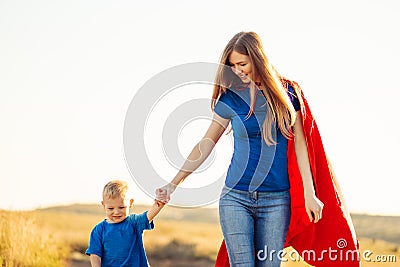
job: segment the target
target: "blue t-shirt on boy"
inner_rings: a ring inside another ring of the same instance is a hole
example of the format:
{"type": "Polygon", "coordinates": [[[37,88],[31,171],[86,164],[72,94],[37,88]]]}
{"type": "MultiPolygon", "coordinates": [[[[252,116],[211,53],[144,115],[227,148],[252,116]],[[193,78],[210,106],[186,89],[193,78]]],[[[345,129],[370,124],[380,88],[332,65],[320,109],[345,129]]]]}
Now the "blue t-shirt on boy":
{"type": "Polygon", "coordinates": [[[119,223],[109,223],[105,220],[97,224],[93,229],[90,236],[89,246],[85,253],[88,255],[93,254],[98,255],[101,259],[102,266],[113,267],[120,267],[124,266],[128,267],[145,267],[149,266],[144,248],[142,235],[144,230],[149,230],[154,228],[153,222],[149,222],[147,216],[147,211],[141,214],[131,214],[123,221],[119,223]]]}
{"type": "MultiPolygon", "coordinates": [[[[289,189],[287,150],[288,141],[281,133],[278,127],[275,125],[272,130],[272,135],[277,144],[268,146],[265,142],[262,135],[262,127],[268,108],[265,97],[261,91],[256,91],[256,105],[253,113],[249,118],[248,116],[250,105],[250,92],[249,88],[244,88],[234,87],[227,90],[220,97],[215,107],[214,112],[225,119],[230,119],[232,127],[234,140],[234,150],[230,165],[227,174],[225,183],[227,187],[239,190],[252,192],[257,191],[264,192],[285,191],[289,189]]],[[[300,110],[300,104],[293,88],[289,85],[288,94],[296,111],[300,110]]]]}

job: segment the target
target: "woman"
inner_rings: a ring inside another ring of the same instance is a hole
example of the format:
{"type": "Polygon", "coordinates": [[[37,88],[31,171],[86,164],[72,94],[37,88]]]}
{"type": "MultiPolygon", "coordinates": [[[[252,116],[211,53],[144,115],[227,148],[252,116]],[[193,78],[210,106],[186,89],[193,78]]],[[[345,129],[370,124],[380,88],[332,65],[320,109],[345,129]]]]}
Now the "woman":
{"type": "Polygon", "coordinates": [[[290,201],[287,156],[288,139],[294,138],[296,156],[303,183],[305,207],[310,221],[317,223],[322,217],[323,204],[317,197],[315,193],[308,155],[301,120],[300,104],[294,88],[289,86],[269,62],[258,35],[253,32],[240,32],[231,39],[223,51],[214,87],[212,106],[214,110],[213,120],[203,138],[193,149],[182,168],[168,185],[157,191],[157,199],[166,202],[170,200],[170,195],[187,176],[198,168],[211,152],[216,143],[231,123],[234,137],[234,152],[219,203],[220,221],[231,266],[280,266],[279,253],[272,253],[265,258],[265,250],[278,252],[283,249],[290,219],[290,201]]]}

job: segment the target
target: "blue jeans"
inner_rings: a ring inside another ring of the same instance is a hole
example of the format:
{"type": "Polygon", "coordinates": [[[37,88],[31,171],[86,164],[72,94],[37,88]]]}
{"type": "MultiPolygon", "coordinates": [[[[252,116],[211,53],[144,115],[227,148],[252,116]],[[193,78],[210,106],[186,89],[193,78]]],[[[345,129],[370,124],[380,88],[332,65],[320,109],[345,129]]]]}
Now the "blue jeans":
{"type": "Polygon", "coordinates": [[[290,219],[290,196],[289,191],[279,192],[249,192],[232,189],[224,187],[222,191],[219,206],[220,222],[228,253],[231,266],[241,266],[245,267],[260,266],[265,266],[276,267],[280,266],[282,256],[282,252],[285,241],[290,219]]]}

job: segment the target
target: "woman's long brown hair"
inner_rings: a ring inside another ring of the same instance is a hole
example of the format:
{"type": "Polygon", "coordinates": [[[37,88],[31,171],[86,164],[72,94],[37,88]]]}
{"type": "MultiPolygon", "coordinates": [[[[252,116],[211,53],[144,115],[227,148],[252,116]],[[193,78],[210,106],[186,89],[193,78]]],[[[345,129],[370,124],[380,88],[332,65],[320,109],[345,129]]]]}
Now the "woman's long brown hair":
{"type": "Polygon", "coordinates": [[[219,67],[216,75],[213,92],[211,106],[213,110],[217,102],[222,93],[232,86],[238,85],[242,82],[237,75],[233,73],[230,67],[229,56],[233,51],[249,56],[252,67],[252,74],[250,86],[250,109],[248,115],[249,116],[253,113],[255,106],[256,85],[253,81],[257,78],[261,83],[261,87],[266,99],[269,108],[263,124],[263,136],[266,144],[271,145],[277,144],[272,135],[272,130],[276,123],[283,136],[290,139],[292,134],[290,129],[295,123],[296,113],[292,104],[282,83],[283,79],[270,63],[264,51],[260,37],[255,32],[240,32],[231,39],[225,48],[222,54],[219,67]]]}

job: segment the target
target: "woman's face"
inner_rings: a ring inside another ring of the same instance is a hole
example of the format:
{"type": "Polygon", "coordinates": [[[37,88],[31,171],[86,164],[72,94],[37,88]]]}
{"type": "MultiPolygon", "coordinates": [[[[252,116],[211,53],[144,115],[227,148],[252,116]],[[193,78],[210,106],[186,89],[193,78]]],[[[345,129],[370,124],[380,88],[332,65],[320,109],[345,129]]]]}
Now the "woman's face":
{"type": "Polygon", "coordinates": [[[232,70],[244,83],[248,83],[251,81],[252,77],[252,67],[249,56],[234,51],[229,55],[228,59],[232,70]]]}

